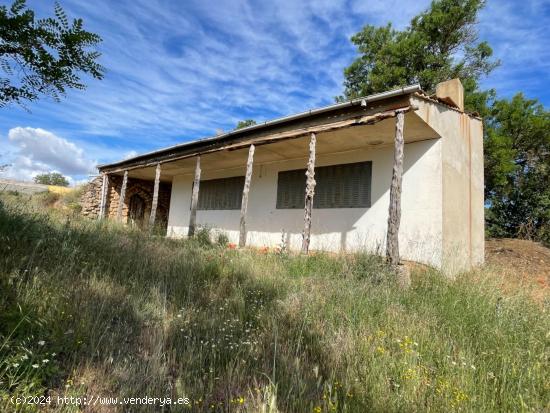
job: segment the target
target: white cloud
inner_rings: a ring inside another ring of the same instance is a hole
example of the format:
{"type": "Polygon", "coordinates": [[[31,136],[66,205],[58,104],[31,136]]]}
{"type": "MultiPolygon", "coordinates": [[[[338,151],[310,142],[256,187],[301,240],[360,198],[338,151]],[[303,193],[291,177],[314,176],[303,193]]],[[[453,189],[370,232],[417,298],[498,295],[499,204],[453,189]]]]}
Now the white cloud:
{"type": "Polygon", "coordinates": [[[10,155],[8,161],[10,165],[1,176],[24,180],[30,180],[38,174],[54,171],[62,174],[74,181],[74,177],[94,173],[96,162],[87,158],[83,150],[74,143],[69,141],[41,128],[21,127],[16,127],[9,130],[8,135],[8,142],[10,155]]]}
{"type": "Polygon", "coordinates": [[[138,154],[138,152],[134,150],[132,150],[127,152],[126,152],[123,157],[124,160],[132,158],[137,156],[138,154]]]}

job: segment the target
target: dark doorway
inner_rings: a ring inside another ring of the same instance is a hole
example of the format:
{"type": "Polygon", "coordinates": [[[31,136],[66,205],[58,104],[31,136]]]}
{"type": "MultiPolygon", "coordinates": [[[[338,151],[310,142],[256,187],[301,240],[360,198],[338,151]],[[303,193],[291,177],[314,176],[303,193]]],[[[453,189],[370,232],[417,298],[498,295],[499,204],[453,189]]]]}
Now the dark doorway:
{"type": "Polygon", "coordinates": [[[145,201],[139,194],[135,194],[130,197],[128,219],[128,223],[132,225],[139,226],[137,227],[143,228],[144,224],[145,210],[145,201]]]}

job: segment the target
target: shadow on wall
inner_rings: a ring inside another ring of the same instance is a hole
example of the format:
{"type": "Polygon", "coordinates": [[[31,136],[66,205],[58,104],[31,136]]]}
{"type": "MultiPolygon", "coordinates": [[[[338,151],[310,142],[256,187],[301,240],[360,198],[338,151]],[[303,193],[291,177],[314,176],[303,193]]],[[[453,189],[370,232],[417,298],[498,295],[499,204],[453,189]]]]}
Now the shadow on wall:
{"type": "MultiPolygon", "coordinates": [[[[393,148],[387,148],[387,150],[377,150],[372,157],[363,159],[373,161],[371,196],[371,206],[367,208],[314,209],[312,215],[312,249],[336,250],[346,250],[351,246],[363,246],[371,251],[380,251],[385,244],[385,237],[389,204],[389,189],[392,175],[393,157],[393,148]]],[[[304,216],[304,209],[275,209],[275,189],[277,185],[277,170],[262,177],[254,176],[251,191],[263,192],[260,196],[256,195],[249,204],[247,220],[247,229],[252,245],[268,245],[285,243],[289,247],[295,249],[300,247],[303,228],[304,216]],[[273,205],[270,209],[262,209],[257,200],[265,202],[268,198],[273,205]]],[[[413,177],[408,177],[408,173],[429,150],[436,144],[438,140],[428,140],[405,145],[403,194],[408,196],[405,207],[417,208],[414,204],[414,196],[426,188],[418,187],[424,183],[419,182],[413,177]]],[[[230,231],[239,231],[239,211],[224,211],[223,229],[230,231]]],[[[402,214],[402,219],[408,217],[405,209],[402,214]]],[[[431,170],[422,170],[422,174],[431,173],[431,170]]],[[[217,218],[210,225],[216,227],[217,218]]],[[[218,218],[212,213],[209,217],[218,218]]],[[[285,166],[283,170],[290,169],[285,166]]],[[[415,219],[419,219],[415,214],[415,219]]]]}
{"type": "MultiPolygon", "coordinates": [[[[343,154],[325,155],[319,159],[319,166],[331,165],[364,161],[372,161],[371,207],[367,208],[313,209],[312,217],[312,250],[342,251],[361,250],[384,254],[389,202],[389,189],[391,181],[393,162],[393,147],[386,147],[370,151],[364,150],[343,154]]],[[[403,253],[412,257],[418,253],[417,245],[428,251],[440,249],[441,216],[440,212],[441,178],[437,169],[440,165],[440,154],[436,146],[438,139],[405,144],[402,225],[400,233],[402,238],[403,253]]],[[[275,209],[278,172],[300,168],[303,164],[302,159],[278,163],[258,165],[254,170],[247,213],[247,245],[259,247],[283,245],[296,251],[301,247],[304,216],[303,209],[275,209]]],[[[197,211],[197,224],[226,233],[232,242],[238,242],[240,215],[240,210],[197,211]]],[[[186,179],[176,186],[170,232],[171,236],[187,235],[192,181],[186,179]]],[[[418,260],[438,264],[431,257],[418,260]]]]}

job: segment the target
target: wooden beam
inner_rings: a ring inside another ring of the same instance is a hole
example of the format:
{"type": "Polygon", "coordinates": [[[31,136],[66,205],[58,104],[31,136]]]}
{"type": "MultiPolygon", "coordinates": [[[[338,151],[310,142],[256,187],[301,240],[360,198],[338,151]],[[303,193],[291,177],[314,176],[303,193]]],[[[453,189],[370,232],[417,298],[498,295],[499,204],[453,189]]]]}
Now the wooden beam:
{"type": "Polygon", "coordinates": [[[151,212],[149,222],[149,228],[153,228],[155,222],[158,203],[158,195],[160,183],[161,168],[161,164],[159,163],[158,163],[156,168],[156,172],[155,176],[153,196],[152,203],[151,212]]]}
{"type": "Polygon", "coordinates": [[[102,175],[102,183],[100,201],[100,211],[99,209],[98,219],[100,220],[105,218],[106,211],[106,207],[108,195],[108,177],[107,173],[104,172],[102,175]]]}
{"type": "Polygon", "coordinates": [[[333,122],[328,124],[294,129],[289,131],[275,133],[257,138],[250,138],[236,142],[223,144],[219,142],[214,142],[200,150],[196,150],[181,154],[175,153],[168,154],[163,157],[159,157],[149,160],[143,161],[136,165],[110,169],[105,169],[110,173],[118,173],[127,170],[150,167],[160,161],[166,163],[224,150],[237,150],[246,148],[253,144],[257,146],[284,140],[300,138],[308,135],[312,133],[318,134],[325,133],[344,128],[365,125],[372,125],[390,118],[396,117],[398,112],[406,113],[412,110],[417,110],[417,107],[411,105],[389,110],[371,115],[364,115],[341,121],[333,122]]]}
{"type": "Polygon", "coordinates": [[[304,227],[302,245],[302,253],[307,254],[309,249],[311,228],[311,217],[313,201],[315,190],[316,182],[314,178],[315,174],[315,169],[316,137],[315,133],[311,133],[310,137],[309,152],[309,156],[306,173],[306,186],[305,199],[304,222],[304,227]]]}
{"type": "Polygon", "coordinates": [[[128,171],[125,171],[124,174],[122,183],[117,212],[117,221],[121,221],[122,217],[122,212],[125,199],[126,190],[127,186],[128,175],[128,171]]]}
{"type": "Polygon", "coordinates": [[[201,171],[200,164],[200,156],[197,156],[196,160],[196,164],[194,180],[193,184],[191,205],[190,218],[188,232],[188,236],[191,237],[195,234],[196,220],[196,214],[198,201],[200,182],[201,171]]]}
{"type": "Polygon", "coordinates": [[[250,145],[249,150],[245,180],[242,197],[240,221],[239,247],[244,247],[246,243],[246,216],[248,200],[248,197],[250,186],[253,168],[253,158],[255,149],[255,145],[250,145]]]}
{"type": "Polygon", "coordinates": [[[404,112],[398,112],[396,120],[395,138],[394,145],[394,156],[392,177],[390,189],[390,200],[388,221],[387,236],[386,254],[388,262],[393,266],[397,266],[400,262],[398,237],[401,215],[401,200],[404,148],[404,112]]]}

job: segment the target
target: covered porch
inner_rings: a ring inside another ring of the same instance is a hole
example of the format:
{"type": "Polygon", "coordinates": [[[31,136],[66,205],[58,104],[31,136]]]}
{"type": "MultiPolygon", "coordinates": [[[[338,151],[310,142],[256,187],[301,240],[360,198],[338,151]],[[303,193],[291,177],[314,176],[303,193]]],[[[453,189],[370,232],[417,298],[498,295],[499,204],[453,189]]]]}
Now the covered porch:
{"type": "MultiPolygon", "coordinates": [[[[439,136],[425,120],[426,116],[412,100],[410,94],[417,90],[416,86],[408,90],[403,89],[395,96],[384,96],[384,103],[375,97],[349,102],[341,108],[333,106],[326,112],[301,114],[277,124],[257,125],[217,137],[178,146],[154,153],[126,165],[113,165],[102,169],[103,183],[99,219],[105,218],[109,176],[122,181],[116,218],[122,220],[122,211],[128,203],[126,184],[129,179],[151,182],[154,190],[149,203],[148,227],[157,223],[159,187],[172,185],[167,230],[167,236],[193,236],[198,226],[205,225],[224,232],[238,245],[271,246],[278,245],[307,253],[310,249],[349,250],[361,243],[370,250],[385,251],[390,263],[397,264],[400,260],[398,236],[401,219],[401,203],[403,188],[403,175],[428,153],[437,157],[437,150],[432,147],[439,136]],[[361,207],[315,209],[316,169],[328,166],[356,164],[370,162],[372,180],[369,186],[369,204],[361,207]],[[200,208],[201,184],[230,177],[243,177],[239,208],[200,208]],[[277,196],[277,174],[282,171],[304,169],[303,208],[279,208],[277,196]]],[[[441,215],[437,207],[435,211],[418,210],[428,221],[431,216],[436,238],[441,238],[436,227],[441,220],[433,219],[433,213],[441,215]]],[[[411,175],[425,175],[429,162],[411,175]]],[[[406,197],[414,196],[414,191],[407,191],[406,197]]],[[[435,170],[435,182],[441,178],[435,170]]]]}

